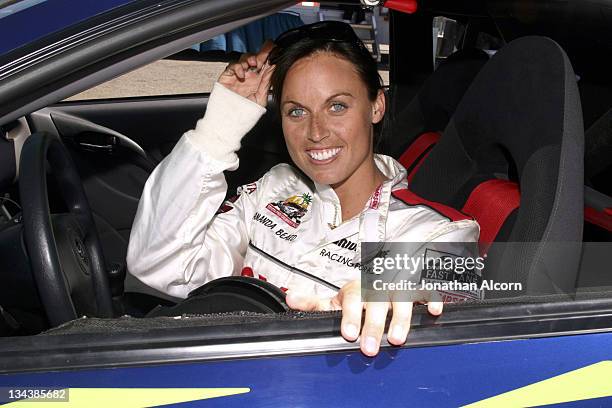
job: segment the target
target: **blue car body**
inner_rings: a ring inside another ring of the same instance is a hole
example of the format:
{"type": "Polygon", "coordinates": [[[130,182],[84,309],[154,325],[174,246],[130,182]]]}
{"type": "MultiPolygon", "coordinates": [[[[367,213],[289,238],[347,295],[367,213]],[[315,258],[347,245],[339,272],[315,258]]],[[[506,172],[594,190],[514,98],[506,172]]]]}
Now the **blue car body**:
{"type": "Polygon", "coordinates": [[[32,1],[24,0],[0,9],[0,55],[30,43],[65,28],[100,14],[134,1],[118,0],[104,0],[98,1],[88,0],[76,2],[65,0],[54,0],[32,1]]]}
{"type": "Polygon", "coordinates": [[[122,406],[156,406],[156,397],[158,405],[183,407],[210,406],[238,407],[305,406],[334,406],[447,407],[581,406],[604,407],[612,403],[610,350],[612,346],[612,335],[607,333],[539,339],[503,341],[419,348],[387,349],[374,359],[368,358],[357,352],[334,352],[325,354],[229,360],[200,363],[162,364],[140,367],[93,369],[6,375],[0,376],[0,385],[4,388],[72,388],[73,405],[59,406],[98,406],[94,400],[101,390],[107,398],[124,398],[122,406]],[[174,396],[176,405],[167,405],[168,389],[183,390],[174,396]],[[221,390],[217,397],[210,397],[210,392],[221,390]],[[158,396],[156,390],[167,391],[158,396]],[[131,389],[132,394],[122,392],[131,389]]]}
{"type": "MultiPolygon", "coordinates": [[[[0,403],[19,404],[9,397],[9,390],[38,389],[69,389],[70,400],[43,406],[111,406],[109,401],[118,406],[223,406],[227,407],[330,406],[446,407],[461,406],[541,406],[555,404],[562,406],[612,406],[612,303],[603,299],[597,306],[586,301],[584,308],[571,306],[550,313],[544,305],[526,306],[519,316],[505,315],[503,306],[492,314],[479,315],[480,322],[470,322],[464,315],[456,321],[453,309],[437,321],[423,316],[405,348],[385,346],[377,358],[365,358],[353,343],[330,349],[308,347],[308,335],[298,349],[256,353],[242,352],[218,357],[200,354],[197,341],[180,343],[186,354],[179,358],[170,353],[166,359],[163,345],[155,355],[146,353],[149,339],[144,335],[133,339],[120,345],[88,349],[85,339],[73,347],[52,344],[47,351],[40,345],[52,336],[14,339],[0,342],[0,403]],[[115,354],[123,350],[139,358],[115,354]],[[464,324],[469,326],[469,335],[460,331],[464,324]]],[[[18,6],[26,0],[0,8],[0,59],[10,54],[25,54],[29,46],[93,18],[127,6],[137,7],[138,0],[49,0],[18,6]]],[[[338,315],[328,317],[337,330],[338,315]]],[[[271,341],[286,341],[287,337],[278,340],[271,334],[271,341]]],[[[37,404],[22,402],[26,407],[37,404]]]]}

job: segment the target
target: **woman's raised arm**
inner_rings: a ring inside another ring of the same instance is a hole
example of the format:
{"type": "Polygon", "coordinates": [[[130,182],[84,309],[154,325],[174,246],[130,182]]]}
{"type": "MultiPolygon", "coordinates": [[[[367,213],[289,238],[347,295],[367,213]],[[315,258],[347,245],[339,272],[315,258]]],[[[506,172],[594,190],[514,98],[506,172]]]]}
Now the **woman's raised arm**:
{"type": "Polygon", "coordinates": [[[184,298],[192,290],[213,279],[239,272],[248,243],[248,221],[257,199],[257,194],[242,194],[232,206],[233,210],[226,213],[216,214],[227,194],[227,186],[223,171],[238,168],[237,152],[242,138],[257,122],[264,113],[272,68],[265,64],[271,45],[266,45],[258,55],[244,55],[239,62],[229,65],[216,83],[209,99],[206,113],[193,130],[186,133],[171,152],[151,174],[145,186],[131,232],[127,258],[128,271],[149,286],[173,296],[184,298]]]}

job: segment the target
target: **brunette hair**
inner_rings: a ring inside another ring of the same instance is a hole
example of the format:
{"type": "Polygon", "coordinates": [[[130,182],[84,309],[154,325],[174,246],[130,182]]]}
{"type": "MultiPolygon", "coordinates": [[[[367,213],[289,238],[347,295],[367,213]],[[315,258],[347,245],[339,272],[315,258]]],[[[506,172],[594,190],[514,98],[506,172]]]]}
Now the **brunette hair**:
{"type": "MultiPolygon", "coordinates": [[[[275,67],[271,80],[272,93],[273,99],[278,108],[279,116],[282,92],[285,79],[289,70],[297,61],[317,53],[330,53],[351,63],[367,89],[369,100],[373,102],[377,97],[379,90],[383,89],[383,82],[378,70],[377,62],[362,44],[349,41],[332,41],[321,39],[304,38],[286,47],[274,49],[270,56],[270,61],[275,67]]],[[[375,148],[379,143],[380,137],[385,118],[374,126],[375,148]]]]}

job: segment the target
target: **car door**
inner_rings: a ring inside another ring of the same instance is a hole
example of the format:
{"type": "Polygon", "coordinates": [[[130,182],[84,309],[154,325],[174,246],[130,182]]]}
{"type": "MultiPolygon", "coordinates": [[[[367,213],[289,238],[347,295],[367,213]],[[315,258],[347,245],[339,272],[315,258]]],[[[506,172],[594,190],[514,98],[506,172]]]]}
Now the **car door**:
{"type": "MultiPolygon", "coordinates": [[[[31,130],[35,132],[44,131],[60,136],[70,151],[81,176],[96,221],[108,264],[124,264],[131,227],[145,182],[155,167],[172,149],[184,132],[195,127],[197,120],[202,117],[206,109],[210,88],[201,93],[187,93],[180,95],[156,95],[161,92],[154,82],[149,96],[125,96],[125,90],[120,89],[126,78],[120,79],[102,87],[120,97],[99,99],[91,99],[91,95],[99,96],[95,89],[33,113],[28,117],[31,130]]],[[[239,156],[242,164],[236,172],[227,172],[228,196],[234,195],[238,186],[256,180],[275,164],[289,161],[276,112],[270,101],[267,114],[245,138],[239,156]]],[[[162,76],[172,68],[163,63],[178,61],[185,65],[200,66],[203,61],[191,61],[182,56],[178,56],[174,59],[159,61],[131,75],[130,81],[142,82],[150,70],[156,70],[162,76]]],[[[209,77],[216,78],[234,54],[218,56],[220,60],[204,62],[209,77]]],[[[187,89],[199,78],[197,72],[183,79],[183,86],[187,89]]],[[[129,279],[127,290],[133,289],[132,283],[138,286],[135,280],[129,279]]],[[[201,86],[192,86],[192,92],[202,90],[201,86]]],[[[202,58],[186,51],[187,57],[202,58]]],[[[149,77],[150,81],[156,82],[161,80],[149,77]]],[[[212,86],[214,79],[208,81],[208,87],[212,86]]]]}
{"type": "Polygon", "coordinates": [[[612,305],[608,299],[565,302],[543,297],[540,304],[517,302],[513,304],[453,305],[438,319],[429,316],[423,307],[416,307],[408,342],[405,347],[383,347],[375,359],[359,353],[358,343],[349,343],[338,336],[340,318],[338,313],[261,315],[240,313],[182,318],[157,318],[79,319],[40,336],[25,338],[0,339],[0,401],[13,402],[35,392],[58,391],[41,402],[55,401],[65,406],[126,406],[228,407],[327,406],[450,407],[547,406],[567,403],[571,406],[609,406],[611,396],[609,383],[612,336],[608,325],[612,305]]]}

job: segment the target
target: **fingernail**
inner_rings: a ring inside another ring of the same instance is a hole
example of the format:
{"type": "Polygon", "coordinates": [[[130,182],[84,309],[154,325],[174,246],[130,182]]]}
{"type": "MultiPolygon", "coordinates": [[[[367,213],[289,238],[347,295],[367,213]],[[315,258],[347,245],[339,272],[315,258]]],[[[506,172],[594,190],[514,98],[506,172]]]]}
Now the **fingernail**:
{"type": "Polygon", "coordinates": [[[403,341],[403,337],[404,331],[401,325],[395,325],[391,330],[390,337],[394,340],[398,342],[403,341]]]}
{"type": "Polygon", "coordinates": [[[432,312],[432,313],[436,314],[440,314],[442,310],[442,305],[438,303],[430,305],[432,312]]]}
{"type": "Polygon", "coordinates": [[[357,327],[353,324],[347,324],[346,326],[345,324],[344,331],[345,335],[352,339],[356,339],[358,336],[358,331],[357,327]]]}
{"type": "Polygon", "coordinates": [[[365,338],[364,343],[364,347],[367,352],[371,354],[375,354],[377,350],[378,346],[376,339],[373,337],[369,336],[365,338]]]}
{"type": "Polygon", "coordinates": [[[290,299],[294,300],[299,298],[299,295],[296,293],[290,290],[289,289],[286,293],[286,299],[292,298],[290,299]]]}

